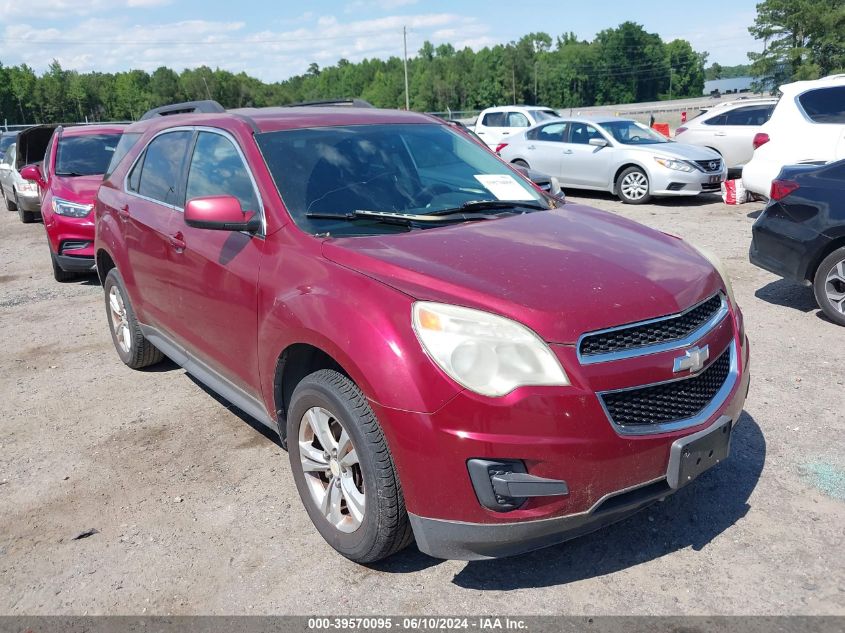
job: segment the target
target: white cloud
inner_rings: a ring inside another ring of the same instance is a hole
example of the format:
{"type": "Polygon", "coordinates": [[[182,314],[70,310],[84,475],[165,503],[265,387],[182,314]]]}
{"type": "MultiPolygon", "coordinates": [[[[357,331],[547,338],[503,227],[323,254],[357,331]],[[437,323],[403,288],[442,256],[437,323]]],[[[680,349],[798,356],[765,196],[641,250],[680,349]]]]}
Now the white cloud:
{"type": "MultiPolygon", "coordinates": [[[[409,28],[409,51],[416,51],[426,38],[437,44],[448,41],[459,47],[468,46],[478,47],[492,43],[487,27],[473,18],[450,13],[430,13],[404,16],[389,15],[372,19],[341,20],[331,15],[303,16],[288,29],[249,31],[244,22],[195,20],[137,26],[126,18],[83,18],[60,29],[20,23],[7,26],[0,31],[0,57],[7,66],[24,62],[42,72],[54,57],[67,69],[110,72],[138,68],[149,71],[163,65],[179,70],[205,65],[237,72],[244,71],[266,81],[277,81],[305,71],[312,60],[329,67],[342,57],[355,62],[364,58],[383,58],[402,55],[402,27],[409,28]]],[[[158,0],[127,0],[135,2],[150,2],[158,0]]]]}
{"type": "Polygon", "coordinates": [[[354,13],[367,10],[378,9],[390,11],[403,7],[417,4],[420,0],[355,0],[347,5],[345,9],[345,13],[354,13]]]}
{"type": "Polygon", "coordinates": [[[169,4],[171,0],[27,0],[0,0],[0,19],[7,19],[36,16],[42,19],[58,18],[63,19],[76,16],[84,16],[106,11],[112,14],[125,7],[134,8],[144,8],[169,4]]]}

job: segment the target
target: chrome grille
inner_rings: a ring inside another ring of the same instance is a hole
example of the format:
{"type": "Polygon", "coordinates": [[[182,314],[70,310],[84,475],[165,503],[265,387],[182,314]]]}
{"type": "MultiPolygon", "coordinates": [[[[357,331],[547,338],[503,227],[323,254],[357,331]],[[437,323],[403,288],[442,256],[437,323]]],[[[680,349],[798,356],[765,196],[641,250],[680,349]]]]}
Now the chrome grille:
{"type": "Polygon", "coordinates": [[[707,160],[698,160],[694,161],[702,171],[710,173],[719,172],[722,170],[722,159],[709,159],[707,160]]]}
{"type": "Polygon", "coordinates": [[[670,424],[694,418],[700,414],[714,399],[725,384],[730,374],[731,352],[729,347],[703,371],[695,376],[670,382],[599,395],[612,423],[624,427],[643,427],[670,424]]]}

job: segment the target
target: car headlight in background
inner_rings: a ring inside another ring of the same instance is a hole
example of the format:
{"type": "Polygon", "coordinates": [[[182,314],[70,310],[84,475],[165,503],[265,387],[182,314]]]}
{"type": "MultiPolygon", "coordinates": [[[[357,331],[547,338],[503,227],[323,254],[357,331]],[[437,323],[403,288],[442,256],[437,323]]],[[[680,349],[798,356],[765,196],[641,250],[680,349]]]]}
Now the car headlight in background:
{"type": "Polygon", "coordinates": [[[699,252],[703,257],[709,261],[719,274],[722,280],[728,297],[732,306],[737,307],[731,281],[726,268],[720,258],[711,251],[696,245],[688,241],[691,246],[699,252]]]}
{"type": "Polygon", "coordinates": [[[28,194],[37,193],[38,187],[35,182],[27,181],[22,182],[24,183],[16,184],[15,188],[18,192],[28,194]]]}
{"type": "Polygon", "coordinates": [[[91,211],[94,205],[83,205],[54,197],[52,200],[52,209],[54,213],[64,216],[78,218],[86,217],[91,211]]]}
{"type": "Polygon", "coordinates": [[[424,349],[436,364],[459,384],[478,394],[495,397],[506,395],[519,386],[564,386],[570,384],[567,376],[547,344],[528,328],[512,320],[479,310],[432,302],[415,302],[412,311],[413,328],[424,349]]]}
{"type": "Polygon", "coordinates": [[[679,171],[688,172],[688,173],[693,171],[693,167],[684,161],[666,157],[655,156],[654,159],[657,163],[666,168],[679,171]]]}

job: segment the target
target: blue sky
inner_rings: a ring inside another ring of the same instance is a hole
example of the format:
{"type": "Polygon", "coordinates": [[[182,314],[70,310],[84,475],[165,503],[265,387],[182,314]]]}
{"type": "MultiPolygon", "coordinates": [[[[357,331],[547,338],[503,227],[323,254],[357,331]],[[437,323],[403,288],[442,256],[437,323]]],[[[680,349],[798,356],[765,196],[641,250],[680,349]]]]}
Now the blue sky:
{"type": "Polygon", "coordinates": [[[179,70],[204,64],[237,72],[244,71],[266,81],[280,80],[305,71],[311,61],[327,67],[342,57],[353,60],[402,54],[402,26],[409,26],[408,52],[413,54],[425,40],[475,48],[513,40],[531,31],[546,31],[554,36],[572,30],[580,37],[590,40],[597,32],[630,19],[668,40],[679,37],[689,40],[697,50],[710,52],[710,61],[725,65],[747,62],[746,52],[762,48],[747,34],[747,26],[754,21],[756,0],[711,0],[696,7],[674,0],[597,0],[585,2],[533,0],[529,2],[489,0],[337,0],[269,3],[239,0],[0,0],[0,61],[7,66],[25,62],[41,73],[54,57],[68,70],[112,72],[136,67],[150,71],[163,64],[179,70]]]}

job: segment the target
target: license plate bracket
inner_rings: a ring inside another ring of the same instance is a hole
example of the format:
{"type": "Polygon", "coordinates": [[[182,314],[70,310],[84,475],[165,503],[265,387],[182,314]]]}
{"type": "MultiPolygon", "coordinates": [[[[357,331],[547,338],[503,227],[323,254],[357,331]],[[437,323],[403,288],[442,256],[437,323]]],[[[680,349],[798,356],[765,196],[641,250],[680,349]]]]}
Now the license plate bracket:
{"type": "Polygon", "coordinates": [[[721,182],[721,176],[719,175],[712,175],[710,176],[709,177],[709,184],[716,184],[721,182]]]}
{"type": "Polygon", "coordinates": [[[729,455],[732,430],[732,420],[725,416],[709,428],[689,436],[677,440],[671,445],[669,464],[667,471],[667,482],[671,488],[676,489],[688,484],[705,471],[726,459],[729,455]]]}

